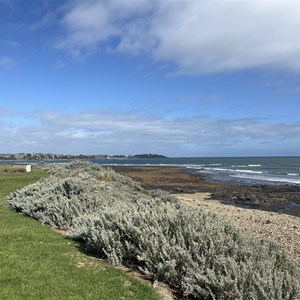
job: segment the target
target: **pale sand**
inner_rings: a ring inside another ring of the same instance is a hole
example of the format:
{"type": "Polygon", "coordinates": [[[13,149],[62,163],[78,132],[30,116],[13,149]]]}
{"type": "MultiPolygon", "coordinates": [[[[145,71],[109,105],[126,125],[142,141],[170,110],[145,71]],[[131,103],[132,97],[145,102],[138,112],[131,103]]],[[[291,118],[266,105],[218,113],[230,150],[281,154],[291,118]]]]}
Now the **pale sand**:
{"type": "Polygon", "coordinates": [[[245,229],[261,237],[268,238],[278,243],[290,253],[294,258],[300,262],[300,216],[292,216],[288,214],[271,212],[244,208],[223,204],[219,201],[210,199],[210,193],[196,193],[194,194],[176,194],[175,196],[182,201],[182,204],[200,208],[205,211],[209,211],[230,221],[239,228],[245,229]]]}

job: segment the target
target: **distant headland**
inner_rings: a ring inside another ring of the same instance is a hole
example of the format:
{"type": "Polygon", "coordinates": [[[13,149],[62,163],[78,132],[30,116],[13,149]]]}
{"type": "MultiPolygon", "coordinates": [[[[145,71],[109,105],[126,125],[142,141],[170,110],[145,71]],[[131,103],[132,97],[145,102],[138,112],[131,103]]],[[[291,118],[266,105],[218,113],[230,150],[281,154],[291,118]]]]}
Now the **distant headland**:
{"type": "Polygon", "coordinates": [[[129,156],[123,155],[108,155],[104,154],[92,155],[85,155],[81,154],[77,155],[63,154],[41,153],[17,153],[15,154],[0,154],[0,160],[39,160],[37,161],[46,160],[72,160],[77,159],[90,160],[94,160],[117,159],[135,159],[164,158],[168,158],[162,155],[156,154],[147,154],[127,155],[129,156]]]}
{"type": "Polygon", "coordinates": [[[148,158],[146,159],[153,158],[167,158],[167,157],[162,155],[156,154],[139,154],[137,155],[129,156],[129,158],[139,158],[143,159],[148,158]]]}

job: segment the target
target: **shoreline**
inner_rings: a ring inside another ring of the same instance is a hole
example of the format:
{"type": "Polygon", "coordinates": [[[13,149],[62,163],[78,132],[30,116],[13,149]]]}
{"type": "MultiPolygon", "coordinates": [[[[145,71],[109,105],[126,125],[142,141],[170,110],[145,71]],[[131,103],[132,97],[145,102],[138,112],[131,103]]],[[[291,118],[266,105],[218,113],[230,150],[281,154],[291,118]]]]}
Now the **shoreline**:
{"type": "Polygon", "coordinates": [[[300,186],[280,185],[235,185],[224,183],[217,183],[211,182],[202,174],[194,173],[189,170],[177,167],[153,166],[111,166],[110,168],[121,174],[128,176],[137,181],[146,189],[160,189],[165,190],[173,194],[191,194],[199,192],[211,194],[211,198],[219,201],[226,205],[231,205],[244,208],[255,209],[294,215],[300,217],[300,186]]]}

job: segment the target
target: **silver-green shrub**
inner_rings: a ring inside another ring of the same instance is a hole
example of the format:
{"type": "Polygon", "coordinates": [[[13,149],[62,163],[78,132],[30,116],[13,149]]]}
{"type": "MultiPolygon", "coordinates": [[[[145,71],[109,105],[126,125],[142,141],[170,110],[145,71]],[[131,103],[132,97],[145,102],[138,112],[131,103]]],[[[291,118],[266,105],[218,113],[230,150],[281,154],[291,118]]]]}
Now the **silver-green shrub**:
{"type": "Polygon", "coordinates": [[[179,290],[186,296],[192,296],[201,299],[299,299],[299,270],[281,249],[277,245],[265,240],[254,239],[212,215],[196,209],[188,208],[177,208],[170,204],[154,205],[143,203],[142,208],[139,204],[136,208],[109,210],[100,212],[88,218],[78,218],[69,233],[72,238],[84,241],[87,250],[106,257],[113,264],[137,265],[141,271],[157,280],[168,282],[172,286],[179,290]]]}
{"type": "Polygon", "coordinates": [[[143,272],[155,280],[167,282],[185,296],[200,299],[255,299],[259,300],[280,299],[300,299],[300,279],[299,266],[288,257],[286,253],[275,244],[267,240],[257,239],[213,215],[194,208],[181,207],[174,197],[163,191],[145,192],[137,183],[106,168],[88,163],[76,162],[71,164],[51,166],[51,171],[53,175],[10,195],[8,200],[9,206],[25,214],[62,229],[69,229],[69,236],[84,243],[86,250],[107,258],[113,265],[124,264],[137,267],[143,272]]]}
{"type": "Polygon", "coordinates": [[[74,177],[85,178],[94,178],[101,181],[113,181],[122,184],[131,186],[134,190],[143,191],[143,189],[139,183],[133,180],[129,177],[120,175],[110,168],[106,168],[98,164],[94,164],[90,162],[86,161],[75,161],[70,163],[51,164],[47,165],[46,169],[49,173],[54,175],[60,178],[74,177]]]}

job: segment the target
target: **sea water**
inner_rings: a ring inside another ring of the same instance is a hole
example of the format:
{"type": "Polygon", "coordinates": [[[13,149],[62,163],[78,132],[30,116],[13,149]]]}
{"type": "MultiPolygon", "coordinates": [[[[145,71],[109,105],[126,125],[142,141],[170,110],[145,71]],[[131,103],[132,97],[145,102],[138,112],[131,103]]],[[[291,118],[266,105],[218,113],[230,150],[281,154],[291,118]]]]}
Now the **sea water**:
{"type": "MultiPolygon", "coordinates": [[[[118,165],[128,166],[132,165],[141,166],[163,166],[178,167],[186,169],[194,173],[203,174],[209,181],[222,183],[235,184],[249,184],[247,185],[259,184],[280,185],[284,184],[300,186],[300,156],[295,157],[203,157],[205,158],[197,157],[157,158],[145,159],[116,159],[92,160],[92,162],[108,166],[114,166],[118,165]]],[[[12,163],[34,164],[38,161],[9,161],[12,163]]],[[[67,160],[55,160],[48,163],[56,163],[67,162],[67,160]]]]}
{"type": "Polygon", "coordinates": [[[176,158],[157,158],[146,159],[98,160],[93,162],[105,165],[129,165],[152,166],[168,166],[179,167],[190,170],[191,172],[206,175],[208,180],[216,182],[222,182],[232,184],[269,184],[276,185],[281,184],[300,185],[300,157],[216,157],[207,157],[203,158],[199,157],[180,157],[176,158]]]}

